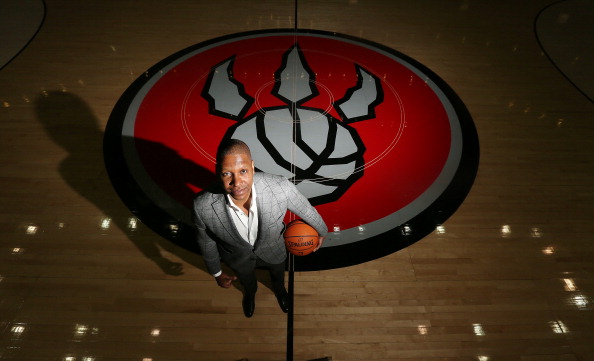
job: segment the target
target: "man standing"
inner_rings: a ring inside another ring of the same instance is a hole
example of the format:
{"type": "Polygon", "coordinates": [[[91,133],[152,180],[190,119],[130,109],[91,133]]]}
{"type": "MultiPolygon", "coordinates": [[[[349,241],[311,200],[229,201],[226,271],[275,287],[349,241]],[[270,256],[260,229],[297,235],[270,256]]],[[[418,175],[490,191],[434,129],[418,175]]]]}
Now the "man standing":
{"type": "Polygon", "coordinates": [[[284,283],[285,262],[287,253],[284,243],[283,234],[285,226],[283,220],[288,209],[316,229],[320,236],[319,249],[327,232],[327,227],[319,214],[293,184],[283,177],[255,171],[255,166],[248,146],[240,140],[230,139],[222,142],[219,146],[216,159],[216,173],[221,183],[215,188],[201,192],[194,201],[194,209],[198,243],[208,271],[214,276],[218,285],[224,288],[229,288],[234,280],[239,279],[245,291],[242,303],[245,316],[252,317],[255,307],[255,294],[257,290],[257,281],[254,270],[258,266],[269,270],[275,295],[282,310],[288,312],[289,302],[284,283]],[[234,276],[225,274],[221,268],[221,260],[234,271],[234,276]]]}

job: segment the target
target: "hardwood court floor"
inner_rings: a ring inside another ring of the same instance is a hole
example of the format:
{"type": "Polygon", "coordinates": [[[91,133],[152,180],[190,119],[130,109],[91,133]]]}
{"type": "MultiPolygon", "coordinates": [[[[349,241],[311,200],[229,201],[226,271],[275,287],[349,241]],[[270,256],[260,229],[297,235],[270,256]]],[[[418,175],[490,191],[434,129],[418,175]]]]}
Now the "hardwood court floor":
{"type": "MultiPolygon", "coordinates": [[[[594,163],[594,105],[553,64],[539,45],[534,29],[535,18],[552,0],[510,1],[301,1],[299,5],[299,26],[349,34],[387,45],[423,63],[446,81],[465,102],[477,126],[481,147],[481,162],[475,185],[458,211],[440,229],[414,245],[382,259],[351,267],[296,274],[295,360],[332,356],[334,360],[487,361],[585,361],[594,359],[594,241],[594,163]]],[[[24,51],[0,71],[0,359],[15,360],[284,360],[286,319],[268,288],[260,287],[254,318],[246,320],[241,311],[241,291],[218,289],[199,257],[164,240],[135,220],[114,192],[104,170],[101,149],[102,133],[114,104],[131,82],[156,62],[185,47],[218,36],[248,30],[292,27],[293,1],[110,0],[75,2],[64,0],[46,0],[47,14],[41,31],[24,51]]],[[[547,45],[592,47],[591,29],[583,29],[568,43],[564,38],[548,38],[547,45]]],[[[572,20],[587,2],[568,1],[551,19],[572,20]]],[[[592,59],[577,50],[564,66],[592,65],[592,59]]]]}

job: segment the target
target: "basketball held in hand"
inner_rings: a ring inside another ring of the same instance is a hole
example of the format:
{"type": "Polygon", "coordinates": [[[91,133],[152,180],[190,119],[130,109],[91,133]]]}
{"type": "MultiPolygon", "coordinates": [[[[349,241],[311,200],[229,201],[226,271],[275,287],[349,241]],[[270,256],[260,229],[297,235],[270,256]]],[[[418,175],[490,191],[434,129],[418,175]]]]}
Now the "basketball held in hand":
{"type": "Polygon", "coordinates": [[[313,252],[317,247],[319,243],[319,235],[315,229],[300,219],[296,219],[289,223],[284,233],[285,244],[288,251],[292,254],[298,256],[304,256],[313,252]]]}

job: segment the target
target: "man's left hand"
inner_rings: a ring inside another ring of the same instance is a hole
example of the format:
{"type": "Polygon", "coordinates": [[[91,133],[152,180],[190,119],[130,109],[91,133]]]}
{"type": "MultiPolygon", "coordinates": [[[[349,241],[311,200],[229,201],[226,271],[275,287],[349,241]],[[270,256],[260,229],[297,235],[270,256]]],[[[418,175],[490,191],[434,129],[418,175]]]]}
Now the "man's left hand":
{"type": "Polygon", "coordinates": [[[315,252],[316,252],[322,245],[325,237],[319,237],[318,244],[318,246],[312,251],[315,252]]]}

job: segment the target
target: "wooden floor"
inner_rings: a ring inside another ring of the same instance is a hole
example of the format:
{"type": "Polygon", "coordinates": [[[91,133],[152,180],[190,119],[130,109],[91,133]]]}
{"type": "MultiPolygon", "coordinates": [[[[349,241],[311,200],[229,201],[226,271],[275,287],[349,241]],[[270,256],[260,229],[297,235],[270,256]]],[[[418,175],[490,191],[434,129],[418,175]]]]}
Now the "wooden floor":
{"type": "MultiPolygon", "coordinates": [[[[481,160],[476,182],[464,204],[439,230],[411,246],[382,259],[347,268],[296,274],[295,361],[331,356],[334,361],[391,360],[426,361],[585,361],[594,359],[594,105],[561,72],[541,48],[533,26],[538,15],[552,0],[455,1],[303,0],[299,2],[299,26],[359,36],[396,49],[426,65],[446,81],[465,102],[477,126],[481,147],[481,160]]],[[[199,257],[164,240],[142,225],[130,222],[131,214],[113,190],[105,172],[101,152],[103,130],[115,102],[134,79],[158,61],[183,48],[214,37],[241,31],[293,27],[293,1],[263,0],[175,0],[167,1],[99,0],[92,1],[46,0],[47,15],[40,31],[28,47],[0,71],[0,359],[84,361],[115,360],[285,360],[286,320],[270,290],[261,286],[253,319],[243,317],[240,290],[218,288],[199,257]]]]}

